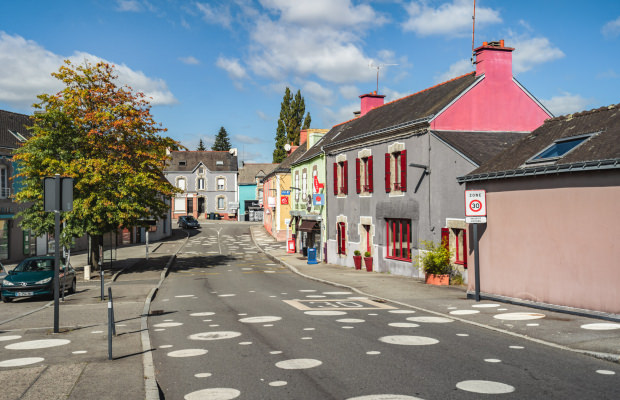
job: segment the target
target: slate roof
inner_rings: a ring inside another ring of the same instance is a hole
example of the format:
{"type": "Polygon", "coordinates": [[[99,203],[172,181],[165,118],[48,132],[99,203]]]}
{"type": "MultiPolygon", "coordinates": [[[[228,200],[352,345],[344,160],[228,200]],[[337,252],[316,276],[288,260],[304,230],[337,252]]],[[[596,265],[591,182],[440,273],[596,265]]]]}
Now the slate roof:
{"type": "Polygon", "coordinates": [[[19,140],[16,136],[9,131],[17,133],[27,139],[32,135],[27,128],[33,125],[29,115],[20,114],[2,110],[0,110],[0,148],[8,148],[15,149],[19,147],[23,142],[19,140]]]}
{"type": "Polygon", "coordinates": [[[227,151],[172,151],[170,154],[171,159],[167,161],[165,170],[168,172],[191,172],[202,162],[209,170],[214,172],[219,171],[234,172],[238,171],[237,156],[233,156],[227,151]],[[185,161],[185,165],[180,164],[185,161]],[[218,165],[219,160],[222,164],[218,165]]]}
{"type": "Polygon", "coordinates": [[[349,145],[364,141],[366,135],[370,133],[379,133],[383,130],[416,121],[422,122],[438,113],[455,99],[476,81],[475,71],[451,80],[423,90],[373,109],[363,116],[356,118],[335,126],[299,160],[301,162],[312,158],[321,152],[321,147],[337,148],[341,142],[345,142],[349,145]]]}
{"type": "Polygon", "coordinates": [[[279,164],[265,163],[245,163],[239,170],[239,177],[238,179],[239,185],[243,185],[256,184],[255,178],[261,179],[266,175],[275,169],[279,164]]]}
{"type": "Polygon", "coordinates": [[[606,107],[577,113],[546,120],[544,124],[508,149],[494,157],[464,177],[458,177],[459,182],[515,177],[553,173],[616,168],[620,168],[620,103],[606,107]],[[572,137],[592,133],[597,133],[559,159],[541,162],[526,162],[559,139],[572,137]]]}
{"type": "Polygon", "coordinates": [[[500,152],[508,148],[529,134],[526,132],[474,132],[452,131],[432,131],[438,138],[454,148],[479,166],[489,160],[500,152]]]}

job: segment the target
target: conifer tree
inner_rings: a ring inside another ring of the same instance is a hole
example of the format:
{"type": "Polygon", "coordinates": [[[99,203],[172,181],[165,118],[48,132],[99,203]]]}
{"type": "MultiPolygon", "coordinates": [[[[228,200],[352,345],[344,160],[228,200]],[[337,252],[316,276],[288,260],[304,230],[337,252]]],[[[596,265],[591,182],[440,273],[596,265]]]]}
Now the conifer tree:
{"type": "Polygon", "coordinates": [[[197,149],[199,151],[205,151],[206,149],[205,145],[204,147],[204,143],[202,139],[202,137],[199,141],[199,143],[197,149]]]}
{"type": "Polygon", "coordinates": [[[281,105],[280,117],[278,121],[278,127],[276,133],[276,140],[274,154],[274,163],[279,162],[287,156],[283,146],[288,143],[294,145],[299,145],[300,135],[300,130],[310,128],[311,118],[308,112],[304,121],[305,103],[299,89],[294,97],[287,86],[281,105]]]}
{"type": "Polygon", "coordinates": [[[222,126],[219,131],[211,148],[211,150],[216,151],[227,151],[231,149],[231,146],[229,138],[226,129],[222,126]]]}
{"type": "Polygon", "coordinates": [[[278,126],[276,134],[276,144],[275,149],[273,153],[273,163],[281,163],[285,159],[287,155],[284,149],[284,145],[287,143],[285,130],[284,125],[282,121],[278,121],[278,126]]]}

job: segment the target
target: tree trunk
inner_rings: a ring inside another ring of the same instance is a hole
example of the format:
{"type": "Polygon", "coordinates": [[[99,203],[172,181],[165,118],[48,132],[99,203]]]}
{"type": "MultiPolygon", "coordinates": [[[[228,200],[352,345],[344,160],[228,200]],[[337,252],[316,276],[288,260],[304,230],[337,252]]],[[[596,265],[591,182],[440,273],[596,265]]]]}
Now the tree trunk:
{"type": "Polygon", "coordinates": [[[91,270],[95,271],[99,271],[100,260],[102,263],[103,261],[102,257],[103,253],[103,235],[91,235],[90,238],[91,244],[90,249],[91,247],[91,270]]]}

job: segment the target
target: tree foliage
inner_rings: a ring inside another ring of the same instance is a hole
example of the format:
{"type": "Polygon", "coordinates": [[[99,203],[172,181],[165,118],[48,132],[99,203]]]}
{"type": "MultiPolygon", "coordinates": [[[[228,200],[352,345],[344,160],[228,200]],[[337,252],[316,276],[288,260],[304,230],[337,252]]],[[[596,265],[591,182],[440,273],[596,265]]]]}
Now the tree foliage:
{"type": "Polygon", "coordinates": [[[231,149],[230,139],[226,130],[222,125],[216,137],[214,143],[211,148],[211,150],[216,151],[227,151],[231,149]]]}
{"type": "Polygon", "coordinates": [[[280,117],[278,121],[278,127],[276,133],[276,147],[274,151],[274,162],[281,162],[276,160],[276,152],[278,155],[287,153],[283,150],[284,144],[288,143],[294,145],[299,145],[300,135],[300,129],[309,129],[311,120],[309,112],[304,120],[305,106],[305,102],[301,94],[299,89],[294,97],[287,86],[285,92],[281,106],[280,117]],[[281,129],[283,129],[285,136],[283,142],[281,136],[282,134],[281,129]]]}
{"type": "Polygon", "coordinates": [[[53,76],[63,82],[65,87],[55,95],[43,94],[38,96],[40,103],[33,106],[42,112],[33,115],[32,136],[16,151],[15,159],[20,165],[18,177],[21,181],[21,188],[14,196],[19,203],[31,203],[30,207],[20,213],[22,229],[34,231],[35,235],[54,232],[54,213],[44,212],[42,178],[58,174],[74,179],[73,210],[62,215],[66,226],[60,239],[67,245],[72,238],[84,235],[99,236],[122,227],[141,226],[143,219],[164,217],[169,207],[163,199],[178,192],[163,176],[164,163],[167,158],[166,149],[178,149],[179,145],[173,139],[159,135],[166,130],[154,121],[150,113],[150,106],[143,93],[134,93],[130,87],[117,85],[113,67],[105,63],[76,65],[66,62],[53,76]]]}
{"type": "Polygon", "coordinates": [[[286,133],[283,122],[279,119],[276,134],[276,139],[275,148],[273,154],[273,163],[281,163],[285,159],[287,155],[284,146],[287,142],[286,133]]]}
{"type": "Polygon", "coordinates": [[[197,151],[205,151],[206,149],[206,148],[202,139],[202,137],[199,141],[198,148],[197,146],[197,151]]]}

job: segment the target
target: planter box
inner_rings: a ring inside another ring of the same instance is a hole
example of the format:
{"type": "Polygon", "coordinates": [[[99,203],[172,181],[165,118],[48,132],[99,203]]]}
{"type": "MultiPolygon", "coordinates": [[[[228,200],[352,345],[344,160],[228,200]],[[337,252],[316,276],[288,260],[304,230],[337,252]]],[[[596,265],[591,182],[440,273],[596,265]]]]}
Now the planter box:
{"type": "Polygon", "coordinates": [[[425,273],[425,282],[426,284],[437,285],[449,285],[450,278],[450,274],[438,275],[425,273]]]}
{"type": "Polygon", "coordinates": [[[357,270],[361,270],[362,258],[362,256],[353,256],[354,263],[356,271],[357,270]]]}
{"type": "Polygon", "coordinates": [[[372,272],[373,268],[373,257],[364,257],[364,262],[366,269],[367,272],[372,272]]]}

